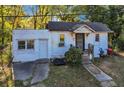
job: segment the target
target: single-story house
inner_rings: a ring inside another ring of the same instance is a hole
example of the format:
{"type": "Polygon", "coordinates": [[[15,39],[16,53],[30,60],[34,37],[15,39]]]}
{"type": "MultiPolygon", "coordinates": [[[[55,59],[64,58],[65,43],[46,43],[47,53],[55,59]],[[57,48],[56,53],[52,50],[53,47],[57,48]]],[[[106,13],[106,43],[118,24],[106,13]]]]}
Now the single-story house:
{"type": "Polygon", "coordinates": [[[35,60],[47,58],[48,59],[53,58],[64,57],[64,53],[70,48],[70,45],[76,46],[82,49],[82,51],[88,49],[88,45],[89,43],[93,45],[94,45],[94,57],[99,57],[99,49],[101,48],[103,49],[105,54],[107,53],[108,43],[108,33],[112,32],[105,24],[98,22],[89,22],[85,23],[77,22],[66,22],[54,21],[50,21],[47,26],[47,29],[41,30],[14,30],[13,33],[13,42],[12,44],[13,48],[12,52],[13,58],[13,62],[22,62],[35,61],[35,60]]]}

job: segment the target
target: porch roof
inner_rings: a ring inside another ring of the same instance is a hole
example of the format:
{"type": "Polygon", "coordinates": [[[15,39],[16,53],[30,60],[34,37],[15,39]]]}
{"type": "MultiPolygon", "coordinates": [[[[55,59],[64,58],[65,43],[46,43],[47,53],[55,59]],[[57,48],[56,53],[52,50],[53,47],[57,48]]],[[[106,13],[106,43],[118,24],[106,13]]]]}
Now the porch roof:
{"type": "Polygon", "coordinates": [[[47,26],[47,28],[51,31],[68,31],[72,32],[78,28],[83,25],[86,25],[92,29],[97,32],[113,32],[107,27],[108,26],[104,24],[99,22],[66,22],[54,21],[50,21],[47,26]]]}

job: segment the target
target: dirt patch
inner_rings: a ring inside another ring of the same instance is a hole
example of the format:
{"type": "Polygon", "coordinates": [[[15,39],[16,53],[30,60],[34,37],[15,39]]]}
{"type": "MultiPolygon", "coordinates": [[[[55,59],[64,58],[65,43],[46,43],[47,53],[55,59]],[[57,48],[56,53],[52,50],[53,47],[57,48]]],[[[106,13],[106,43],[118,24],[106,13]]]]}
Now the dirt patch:
{"type": "Polygon", "coordinates": [[[124,57],[124,51],[120,52],[117,52],[115,53],[117,56],[124,57]]]}

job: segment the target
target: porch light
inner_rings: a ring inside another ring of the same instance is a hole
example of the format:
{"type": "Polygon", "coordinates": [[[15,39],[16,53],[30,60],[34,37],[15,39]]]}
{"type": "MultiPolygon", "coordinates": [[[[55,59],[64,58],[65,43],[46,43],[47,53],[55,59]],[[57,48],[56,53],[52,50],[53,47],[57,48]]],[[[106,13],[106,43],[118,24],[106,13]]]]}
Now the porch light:
{"type": "Polygon", "coordinates": [[[88,34],[90,33],[86,33],[86,36],[90,35],[88,34]]]}
{"type": "Polygon", "coordinates": [[[74,32],[71,32],[71,36],[73,37],[74,36],[74,32]]]}

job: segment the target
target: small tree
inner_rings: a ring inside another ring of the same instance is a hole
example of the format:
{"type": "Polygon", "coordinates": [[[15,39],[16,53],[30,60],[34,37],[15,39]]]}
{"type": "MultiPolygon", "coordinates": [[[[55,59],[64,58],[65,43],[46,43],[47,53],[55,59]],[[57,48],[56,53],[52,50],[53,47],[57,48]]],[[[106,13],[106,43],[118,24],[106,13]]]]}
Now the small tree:
{"type": "Polygon", "coordinates": [[[82,53],[81,49],[75,47],[71,47],[65,54],[65,59],[68,63],[75,64],[81,64],[82,60],[82,53]]]}

